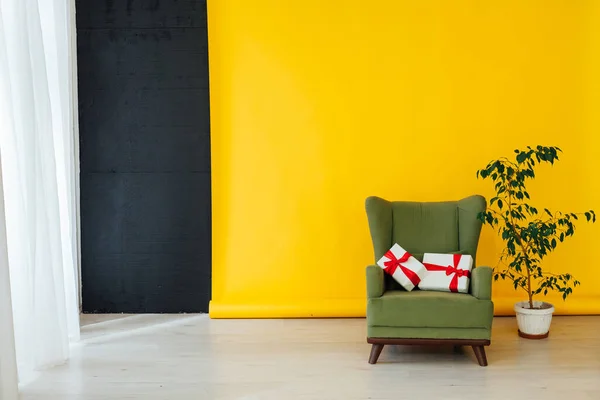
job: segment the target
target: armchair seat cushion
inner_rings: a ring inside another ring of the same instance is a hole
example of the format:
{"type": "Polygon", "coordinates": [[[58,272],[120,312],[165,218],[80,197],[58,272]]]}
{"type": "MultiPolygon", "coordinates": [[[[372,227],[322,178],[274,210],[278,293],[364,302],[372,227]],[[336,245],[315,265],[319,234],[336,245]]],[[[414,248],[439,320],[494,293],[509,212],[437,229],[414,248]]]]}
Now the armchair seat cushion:
{"type": "Polygon", "coordinates": [[[385,292],[381,297],[369,298],[367,306],[367,326],[416,328],[478,328],[491,329],[493,314],[493,303],[488,300],[480,300],[469,294],[417,290],[410,292],[399,290],[391,290],[385,292]]]}

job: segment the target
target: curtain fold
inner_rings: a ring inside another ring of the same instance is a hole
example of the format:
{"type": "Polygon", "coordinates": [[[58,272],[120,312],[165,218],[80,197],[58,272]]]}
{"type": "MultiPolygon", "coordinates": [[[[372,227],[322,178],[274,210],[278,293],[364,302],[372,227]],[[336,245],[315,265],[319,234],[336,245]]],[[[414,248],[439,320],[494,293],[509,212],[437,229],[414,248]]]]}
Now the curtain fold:
{"type": "MultiPolygon", "coordinates": [[[[79,336],[76,197],[77,185],[73,115],[72,73],[71,69],[70,4],[62,0],[0,0],[0,151],[4,192],[5,228],[11,291],[12,315],[19,381],[23,383],[33,379],[40,369],[65,362],[69,355],[69,340],[76,340],[79,336]]],[[[11,341],[2,338],[0,354],[4,354],[11,341]]],[[[6,305],[6,295],[1,295],[2,307],[6,305]]],[[[8,371],[0,370],[2,377],[9,376],[8,371]]],[[[0,280],[7,278],[0,274],[0,280]]]]}
{"type": "MultiPolygon", "coordinates": [[[[4,196],[1,162],[0,163],[0,399],[5,400],[18,399],[18,383],[14,336],[13,318],[9,267],[8,258],[4,196]]],[[[8,72],[7,54],[3,32],[4,32],[2,7],[0,7],[0,129],[12,129],[10,89],[10,83],[8,72]]]]}
{"type": "MultiPolygon", "coordinates": [[[[18,398],[18,384],[16,358],[14,342],[13,323],[11,293],[7,248],[3,194],[3,186],[0,166],[0,400],[10,400],[18,398]]],[[[1,45],[0,45],[0,66],[2,62],[1,45]]],[[[2,89],[2,82],[0,82],[0,92],[2,89]]],[[[0,108],[3,105],[0,99],[0,108]]]]}

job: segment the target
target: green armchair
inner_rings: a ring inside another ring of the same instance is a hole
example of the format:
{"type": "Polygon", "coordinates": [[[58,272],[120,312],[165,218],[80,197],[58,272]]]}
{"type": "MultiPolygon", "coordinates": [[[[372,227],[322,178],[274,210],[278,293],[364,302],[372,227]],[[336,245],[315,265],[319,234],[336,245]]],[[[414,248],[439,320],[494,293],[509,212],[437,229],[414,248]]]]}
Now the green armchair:
{"type": "Polygon", "coordinates": [[[487,201],[481,196],[472,196],[459,201],[437,202],[414,202],[400,201],[390,202],[378,197],[369,197],[366,201],[366,210],[376,261],[380,259],[396,242],[422,262],[423,253],[455,253],[472,255],[474,267],[471,274],[469,293],[456,293],[415,290],[407,292],[377,265],[368,266],[366,270],[367,292],[367,340],[372,346],[369,363],[375,364],[385,344],[399,344],[472,346],[480,366],[487,366],[485,347],[490,344],[493,309],[491,298],[492,268],[486,267],[476,267],[476,255],[482,223],[477,218],[478,213],[485,210],[487,201]]]}

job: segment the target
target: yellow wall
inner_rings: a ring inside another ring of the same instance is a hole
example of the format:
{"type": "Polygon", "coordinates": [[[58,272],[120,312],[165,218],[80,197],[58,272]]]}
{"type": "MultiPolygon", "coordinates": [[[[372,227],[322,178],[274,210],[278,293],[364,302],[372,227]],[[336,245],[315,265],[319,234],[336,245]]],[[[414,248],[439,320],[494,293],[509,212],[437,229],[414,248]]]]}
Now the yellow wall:
{"type": "MultiPolygon", "coordinates": [[[[475,171],[496,156],[510,155],[514,148],[537,144],[558,145],[566,152],[555,169],[544,168],[530,190],[536,205],[572,211],[600,208],[598,144],[600,133],[600,59],[600,2],[565,0],[430,1],[410,0],[227,0],[209,0],[209,31],[211,90],[213,201],[213,294],[210,317],[294,317],[363,316],[365,311],[365,265],[374,263],[364,207],[366,196],[420,201],[458,199],[478,192],[490,198],[490,183],[475,180],[475,171]]],[[[556,272],[570,271],[584,283],[567,303],[554,299],[558,313],[600,313],[600,275],[596,251],[600,238],[600,226],[581,226],[574,237],[547,260],[547,267],[556,272]]],[[[501,243],[487,227],[482,234],[478,259],[480,264],[494,265],[501,243]]],[[[495,284],[494,297],[498,314],[511,313],[512,304],[523,297],[506,284],[495,284]]]]}

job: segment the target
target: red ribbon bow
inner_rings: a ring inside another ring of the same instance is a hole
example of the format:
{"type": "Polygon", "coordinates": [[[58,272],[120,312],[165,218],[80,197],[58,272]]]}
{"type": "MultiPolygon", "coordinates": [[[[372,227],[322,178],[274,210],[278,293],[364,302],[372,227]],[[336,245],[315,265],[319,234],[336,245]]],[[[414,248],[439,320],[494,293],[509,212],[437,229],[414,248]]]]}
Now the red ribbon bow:
{"type": "Polygon", "coordinates": [[[388,274],[393,275],[399,267],[404,274],[413,284],[415,287],[419,284],[421,279],[419,277],[415,272],[401,265],[410,259],[411,255],[406,251],[403,256],[398,259],[392,251],[388,250],[384,256],[390,260],[384,262],[385,270],[388,274]]]}
{"type": "Polygon", "coordinates": [[[458,268],[458,265],[461,259],[462,255],[458,254],[453,254],[453,265],[444,266],[433,264],[427,263],[423,263],[425,267],[428,271],[445,271],[447,276],[454,275],[449,285],[450,292],[458,292],[458,279],[461,277],[470,277],[470,271],[458,268]]]}

